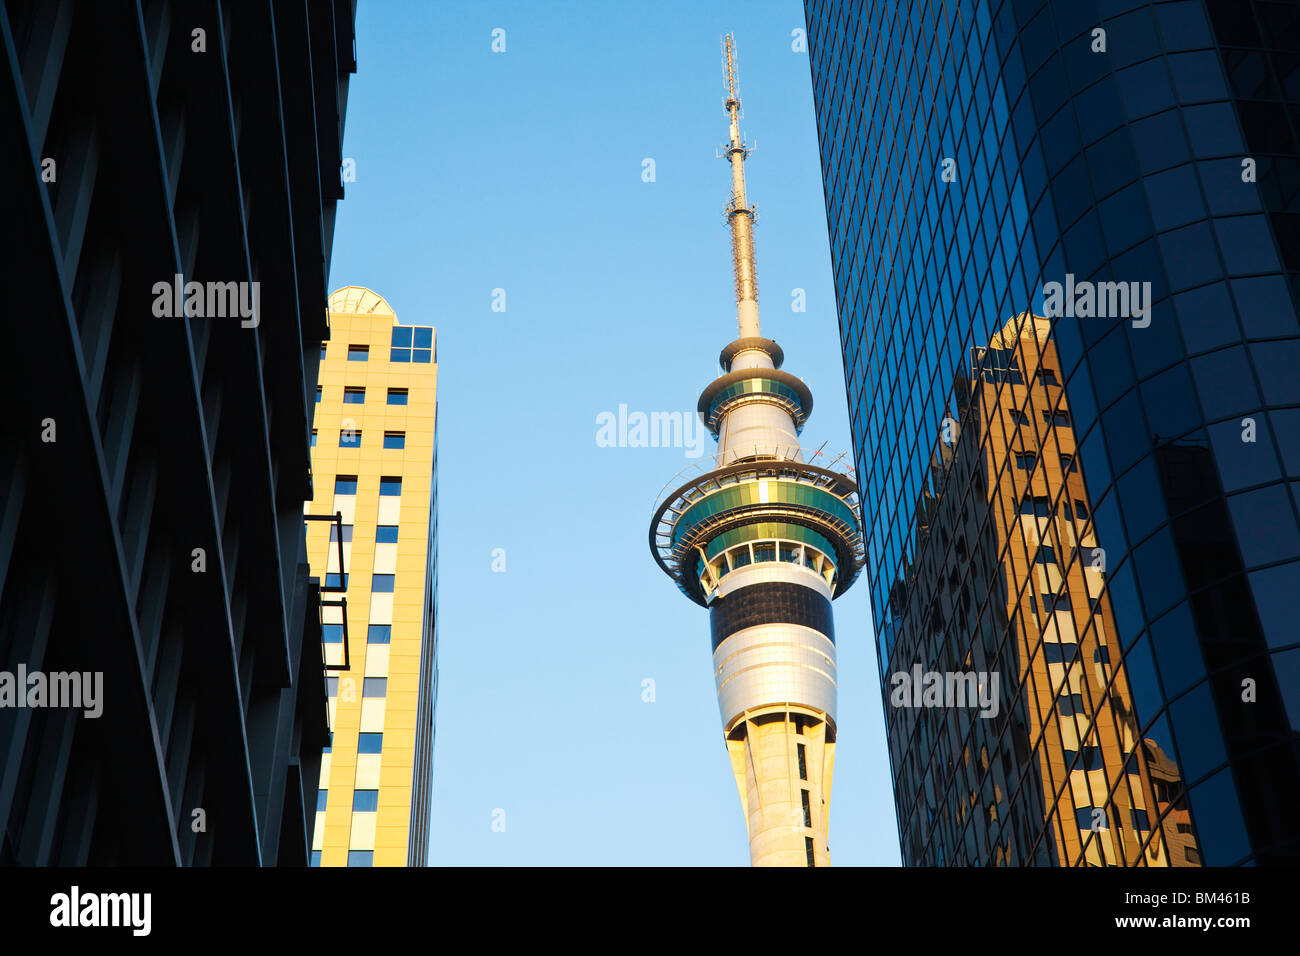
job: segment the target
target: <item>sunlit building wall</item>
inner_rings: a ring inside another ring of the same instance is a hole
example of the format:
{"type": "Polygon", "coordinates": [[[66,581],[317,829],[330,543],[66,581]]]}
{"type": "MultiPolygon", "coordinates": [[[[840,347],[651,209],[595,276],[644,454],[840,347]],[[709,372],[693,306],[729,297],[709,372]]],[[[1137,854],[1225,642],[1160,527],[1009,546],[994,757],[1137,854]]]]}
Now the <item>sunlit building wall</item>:
{"type": "Polygon", "coordinates": [[[330,338],[321,346],[321,367],[312,440],[312,474],[315,491],[308,515],[341,515],[341,569],[338,526],[322,521],[308,521],[308,552],[313,572],[323,580],[325,599],[342,596],[347,608],[327,605],[322,611],[332,745],[322,760],[318,809],[312,842],[314,866],[413,866],[426,865],[436,693],[436,457],[437,377],[435,329],[401,324],[384,299],[366,288],[345,286],[330,296],[330,338]]]}

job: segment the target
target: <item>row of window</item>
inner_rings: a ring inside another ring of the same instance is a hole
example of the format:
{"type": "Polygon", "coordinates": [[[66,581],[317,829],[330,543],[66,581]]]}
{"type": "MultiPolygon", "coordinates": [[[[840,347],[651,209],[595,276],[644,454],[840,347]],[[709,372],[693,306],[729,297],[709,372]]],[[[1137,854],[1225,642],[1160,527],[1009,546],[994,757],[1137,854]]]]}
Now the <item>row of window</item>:
{"type": "MultiPolygon", "coordinates": [[[[381,544],[398,542],[399,525],[377,525],[374,543],[381,544]]],[[[353,524],[342,525],[342,543],[351,543],[353,539],[353,524]]],[[[330,543],[338,542],[339,534],[339,526],[331,525],[330,543]]]]}
{"type": "MultiPolygon", "coordinates": [[[[432,328],[415,329],[403,328],[394,328],[394,340],[398,339],[398,333],[404,331],[408,333],[413,331],[426,333],[423,338],[429,346],[412,348],[409,344],[410,335],[407,336],[408,344],[405,348],[393,347],[390,353],[390,361],[408,363],[412,362],[428,364],[432,362],[432,352],[431,348],[432,328]]],[[[348,361],[366,362],[369,358],[369,347],[362,345],[348,345],[348,361]]],[[[321,354],[324,359],[326,349],[322,345],[321,354]]]]}
{"type": "MultiPolygon", "coordinates": [[[[362,431],[358,429],[341,429],[339,437],[339,448],[360,448],[362,440],[362,431]]],[[[405,449],[405,432],[391,431],[385,431],[382,445],[386,449],[405,449]]],[[[311,444],[315,447],[317,434],[314,429],[311,436],[311,444]]]]}
{"type": "MultiPolygon", "coordinates": [[[[371,593],[393,593],[395,588],[395,574],[372,574],[371,593]]],[[[347,588],[350,574],[341,574],[334,572],[329,572],[326,576],[326,588],[347,588]]],[[[327,637],[326,642],[330,642],[327,637]]]]}
{"type": "MultiPolygon", "coordinates": [[[[357,495],[358,477],[353,475],[336,475],[334,495],[357,495]]],[[[380,480],[379,495],[384,496],[400,496],[402,481],[401,477],[389,476],[383,476],[380,480]]]]}
{"type": "MultiPolygon", "coordinates": [[[[385,624],[368,624],[367,644],[391,644],[391,625],[385,624]]],[[[322,628],[323,632],[323,643],[342,643],[343,637],[343,624],[323,624],[322,628]]]]}
{"type": "MultiPolygon", "coordinates": [[[[409,404],[409,391],[406,389],[388,388],[386,405],[404,406],[409,404]]],[[[362,387],[344,387],[344,404],[364,404],[366,389],[362,387]]],[[[318,386],[316,393],[316,402],[320,403],[323,398],[323,386],[318,386]]]]}
{"type": "MultiPolygon", "coordinates": [[[[368,812],[378,811],[378,790],[353,790],[353,811],[368,812]]],[[[322,789],[318,791],[317,812],[325,812],[328,798],[328,790],[322,789]]]]}
{"type": "Polygon", "coordinates": [[[732,571],[756,563],[766,561],[780,561],[802,565],[820,575],[834,588],[837,570],[834,560],[813,546],[785,540],[768,540],[739,544],[715,556],[704,569],[700,578],[701,588],[710,595],[723,577],[732,571]]]}
{"type": "MultiPolygon", "coordinates": [[[[382,732],[360,732],[358,737],[357,755],[373,755],[382,753],[382,732]]],[[[332,754],[332,741],[333,733],[330,737],[330,743],[325,746],[322,751],[323,754],[332,754]]]]}
{"type": "MultiPolygon", "coordinates": [[[[375,677],[364,677],[362,698],[386,698],[387,678],[375,677]]],[[[332,698],[338,695],[339,678],[335,676],[327,677],[328,696],[332,698]]]]}

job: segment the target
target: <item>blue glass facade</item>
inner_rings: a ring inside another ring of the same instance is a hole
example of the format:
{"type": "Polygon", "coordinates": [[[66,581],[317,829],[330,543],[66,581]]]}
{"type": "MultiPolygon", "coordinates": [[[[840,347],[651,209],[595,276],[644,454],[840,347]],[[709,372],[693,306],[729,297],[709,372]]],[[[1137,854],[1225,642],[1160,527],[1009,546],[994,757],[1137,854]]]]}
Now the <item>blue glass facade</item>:
{"type": "Polygon", "coordinates": [[[975,0],[806,0],[808,35],[836,290],[903,857],[910,864],[1229,865],[1300,860],[1300,456],[1300,149],[1300,4],[1257,0],[975,0]],[[905,709],[890,703],[891,676],[917,665],[1000,676],[998,717],[963,708],[905,709]]]}

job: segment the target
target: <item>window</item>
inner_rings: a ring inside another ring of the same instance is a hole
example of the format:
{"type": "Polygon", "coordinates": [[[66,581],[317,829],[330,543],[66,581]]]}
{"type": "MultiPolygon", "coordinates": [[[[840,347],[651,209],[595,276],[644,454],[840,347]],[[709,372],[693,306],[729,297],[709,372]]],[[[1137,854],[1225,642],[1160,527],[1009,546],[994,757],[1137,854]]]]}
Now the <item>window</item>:
{"type": "Polygon", "coordinates": [[[338,693],[339,679],[338,677],[327,677],[327,697],[336,697],[338,693]]]}
{"type": "Polygon", "coordinates": [[[358,739],[358,754],[378,754],[382,753],[382,733],[360,733],[358,739]]]}
{"type": "Polygon", "coordinates": [[[1089,512],[1083,501],[1075,499],[1074,503],[1075,513],[1078,518],[1085,521],[1088,518],[1089,512]]]}
{"type": "Polygon", "coordinates": [[[1031,452],[1025,453],[1016,452],[1014,456],[1017,468],[1021,470],[1031,470],[1035,467],[1037,459],[1035,454],[1031,452]]]}
{"type": "Polygon", "coordinates": [[[365,677],[363,680],[363,698],[381,698],[386,697],[387,678],[365,677]]]}
{"type": "MultiPolygon", "coordinates": [[[[351,543],[353,539],[353,524],[342,525],[342,539],[344,543],[351,543]]],[[[331,543],[338,541],[339,535],[339,526],[332,523],[330,538],[331,543]]]]}
{"type": "Polygon", "coordinates": [[[805,837],[805,843],[807,866],[810,867],[815,867],[815,857],[813,839],[810,837],[805,837]]]}
{"type": "Polygon", "coordinates": [[[408,391],[405,389],[389,389],[387,393],[387,405],[400,405],[404,406],[408,404],[408,391]]]}
{"type": "Polygon", "coordinates": [[[1037,552],[1036,559],[1036,563],[1044,565],[1049,564],[1057,564],[1055,552],[1053,547],[1044,545],[1040,545],[1037,552]]]}
{"type": "Polygon", "coordinates": [[[347,588],[348,575],[342,575],[342,577],[337,573],[327,573],[325,588],[347,588]]]}
{"type": "Polygon", "coordinates": [[[1054,413],[1045,409],[1042,413],[1044,422],[1053,426],[1068,426],[1070,423],[1069,413],[1063,410],[1057,410],[1054,413]]]}
{"type": "Polygon", "coordinates": [[[368,851],[348,850],[348,867],[373,867],[373,851],[368,851]]]}
{"type": "Polygon", "coordinates": [[[1131,808],[1131,815],[1133,828],[1137,830],[1150,830],[1149,818],[1146,809],[1131,808]]]}
{"type": "Polygon", "coordinates": [[[394,593],[395,575],[391,574],[373,574],[371,589],[372,593],[394,593]]]}
{"type": "Polygon", "coordinates": [[[322,343],[320,349],[320,360],[323,361],[326,359],[327,351],[327,347],[325,343],[322,343]]]}
{"type": "Polygon", "coordinates": [[[313,850],[311,856],[311,867],[319,867],[321,863],[322,850],[313,850]]]}
{"type": "Polygon", "coordinates": [[[344,389],[344,404],[363,404],[365,400],[365,389],[348,387],[344,389]]]}
{"type": "Polygon", "coordinates": [[[356,345],[349,345],[348,350],[348,361],[368,361],[368,346],[356,345]]]}
{"type": "Polygon", "coordinates": [[[432,327],[395,326],[392,331],[390,361],[401,362],[432,363],[432,327]]]}
{"type": "Polygon", "coordinates": [[[317,430],[313,429],[310,434],[310,446],[315,447],[317,443],[317,430]]]}
{"type": "Polygon", "coordinates": [[[344,448],[360,448],[362,435],[361,430],[344,429],[340,431],[339,443],[339,447],[344,448]]]}
{"type": "Polygon", "coordinates": [[[803,817],[803,826],[811,828],[812,826],[810,804],[810,792],[806,789],[802,789],[801,794],[803,817]]]}
{"type": "Polygon", "coordinates": [[[405,432],[385,432],[383,446],[386,449],[404,449],[405,445],[405,432]]]}
{"type": "Polygon", "coordinates": [[[323,643],[342,643],[343,635],[343,624],[322,624],[323,643]]]}
{"type": "Polygon", "coordinates": [[[1045,385],[1058,386],[1059,382],[1054,371],[1048,367],[1044,367],[1039,370],[1039,377],[1042,384],[1045,385]]]}
{"type": "Polygon", "coordinates": [[[806,755],[806,747],[802,742],[797,745],[797,752],[798,766],[800,779],[807,780],[806,755]]]}
{"type": "Polygon", "coordinates": [[[1046,640],[1042,643],[1045,663],[1068,663],[1074,660],[1077,653],[1078,645],[1074,643],[1062,643],[1054,641],[1046,640]]]}
{"type": "Polygon", "coordinates": [[[1018,409],[1012,409],[1010,413],[1013,422],[1017,425],[1028,425],[1030,420],[1024,412],[1018,409]]]}
{"type": "Polygon", "coordinates": [[[380,496],[400,496],[402,480],[400,477],[392,477],[387,476],[381,477],[380,484],[380,496]]]}
{"type": "Polygon", "coordinates": [[[391,625],[375,624],[368,625],[367,643],[374,644],[389,644],[391,641],[391,625]]]}
{"type": "Polygon", "coordinates": [[[1044,496],[1026,496],[1022,501],[1020,507],[1020,514],[1025,515],[1034,515],[1040,517],[1046,517],[1050,515],[1050,502],[1048,498],[1044,496]]]}
{"type": "Polygon", "coordinates": [[[354,790],[353,811],[370,812],[378,810],[378,790],[354,790]]]}
{"type": "Polygon", "coordinates": [[[1107,817],[1103,808],[1095,808],[1090,807],[1081,807],[1076,810],[1076,819],[1080,830],[1109,829],[1107,817]]]}
{"type": "Polygon", "coordinates": [[[357,495],[357,480],[356,476],[351,476],[341,475],[336,477],[334,491],[335,495],[357,495]]]}
{"type": "Polygon", "coordinates": [[[320,403],[322,400],[322,387],[318,386],[316,390],[316,403],[320,403]]]}
{"type": "Polygon", "coordinates": [[[398,526],[392,525],[378,525],[376,531],[376,543],[397,543],[398,539],[398,526]]]}
{"type": "Polygon", "coordinates": [[[325,789],[318,790],[316,808],[317,812],[322,812],[326,810],[327,804],[327,797],[328,791],[325,789]]]}
{"type": "Polygon", "coordinates": [[[1068,474],[1074,469],[1075,463],[1074,457],[1070,455],[1061,455],[1060,460],[1062,472],[1068,474]]]}
{"type": "Polygon", "coordinates": [[[1086,716],[1082,695],[1078,693],[1066,693],[1060,695],[1058,699],[1059,714],[1064,717],[1077,715],[1086,716]]]}

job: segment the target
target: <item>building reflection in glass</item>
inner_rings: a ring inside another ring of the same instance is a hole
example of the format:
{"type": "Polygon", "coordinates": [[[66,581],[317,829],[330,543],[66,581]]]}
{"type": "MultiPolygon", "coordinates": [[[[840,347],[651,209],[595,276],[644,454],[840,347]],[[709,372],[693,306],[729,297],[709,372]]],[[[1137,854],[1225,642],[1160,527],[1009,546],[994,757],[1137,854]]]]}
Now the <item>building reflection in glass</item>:
{"type": "Polygon", "coordinates": [[[893,587],[890,602],[887,676],[920,664],[925,670],[999,675],[999,707],[995,717],[967,708],[897,708],[890,714],[890,740],[905,856],[927,864],[1197,866],[1201,859],[1178,767],[1166,742],[1140,734],[1129,670],[1107,583],[1107,555],[1093,522],[1049,319],[1025,313],[1011,319],[986,347],[970,350],[969,377],[954,381],[948,413],[940,423],[925,488],[917,504],[917,538],[909,552],[917,556],[893,587]]]}

